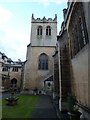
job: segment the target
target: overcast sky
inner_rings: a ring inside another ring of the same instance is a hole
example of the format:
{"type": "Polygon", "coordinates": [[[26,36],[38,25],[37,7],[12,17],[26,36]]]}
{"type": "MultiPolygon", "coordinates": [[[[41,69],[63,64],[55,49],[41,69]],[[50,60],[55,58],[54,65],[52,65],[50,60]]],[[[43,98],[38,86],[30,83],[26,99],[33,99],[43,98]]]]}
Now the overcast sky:
{"type": "Polygon", "coordinates": [[[63,11],[61,11],[65,8],[67,8],[67,0],[2,0],[2,3],[0,0],[0,50],[1,52],[7,54],[5,55],[13,60],[16,60],[21,59],[22,61],[26,60],[26,56],[27,46],[30,42],[30,38],[31,22],[31,17],[33,12],[35,18],[43,18],[45,16],[47,18],[54,18],[56,13],[57,15],[57,19],[58,25],[57,23],[58,31],[60,31],[61,24],[63,20],[63,11]]]}

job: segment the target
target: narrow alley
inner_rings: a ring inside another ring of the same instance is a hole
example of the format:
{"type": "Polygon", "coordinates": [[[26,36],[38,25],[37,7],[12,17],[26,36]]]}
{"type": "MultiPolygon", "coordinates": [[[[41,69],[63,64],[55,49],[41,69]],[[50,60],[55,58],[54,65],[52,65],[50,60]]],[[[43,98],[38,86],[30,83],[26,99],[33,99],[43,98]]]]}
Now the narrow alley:
{"type": "Polygon", "coordinates": [[[38,103],[36,105],[34,113],[33,111],[32,119],[31,120],[39,119],[44,120],[48,120],[46,119],[53,120],[69,120],[67,115],[63,113],[64,114],[60,114],[58,115],[56,111],[55,105],[53,103],[51,98],[49,97],[51,96],[44,95],[40,95],[39,98],[38,103]]]}

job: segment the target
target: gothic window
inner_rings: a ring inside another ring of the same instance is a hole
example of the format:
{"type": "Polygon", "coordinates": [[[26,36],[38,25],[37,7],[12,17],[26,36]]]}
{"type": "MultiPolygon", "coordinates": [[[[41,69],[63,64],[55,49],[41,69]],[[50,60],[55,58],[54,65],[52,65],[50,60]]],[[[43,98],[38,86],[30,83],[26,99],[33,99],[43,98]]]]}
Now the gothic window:
{"type": "Polygon", "coordinates": [[[74,45],[74,55],[75,55],[79,52],[80,48],[80,43],[78,33],[78,29],[77,24],[75,24],[74,33],[73,32],[74,45]]]}
{"type": "Polygon", "coordinates": [[[9,71],[10,67],[3,67],[2,71],[9,71]]]}
{"type": "Polygon", "coordinates": [[[80,41],[81,45],[81,48],[86,44],[85,37],[84,29],[83,22],[81,18],[79,18],[79,23],[80,31],[80,35],[81,43],[80,41]]]}
{"type": "Polygon", "coordinates": [[[16,88],[17,86],[17,79],[15,78],[14,77],[11,81],[11,87],[16,88]]]}
{"type": "Polygon", "coordinates": [[[18,67],[13,67],[12,71],[14,72],[18,72],[18,67]]]}
{"type": "Polygon", "coordinates": [[[47,36],[51,36],[51,28],[52,27],[48,26],[46,28],[46,34],[47,36]]]}
{"type": "Polygon", "coordinates": [[[42,26],[38,26],[37,31],[37,35],[42,35],[42,26]]]}
{"type": "Polygon", "coordinates": [[[38,69],[41,70],[48,70],[48,56],[44,53],[39,56],[38,69]]]}
{"type": "Polygon", "coordinates": [[[89,42],[88,38],[88,34],[86,25],[85,20],[83,16],[80,16],[78,20],[77,18],[76,24],[74,23],[75,24],[71,24],[73,28],[71,30],[71,32],[70,30],[71,36],[70,35],[71,38],[70,44],[71,50],[71,58],[73,58],[85,45],[89,42]]]}

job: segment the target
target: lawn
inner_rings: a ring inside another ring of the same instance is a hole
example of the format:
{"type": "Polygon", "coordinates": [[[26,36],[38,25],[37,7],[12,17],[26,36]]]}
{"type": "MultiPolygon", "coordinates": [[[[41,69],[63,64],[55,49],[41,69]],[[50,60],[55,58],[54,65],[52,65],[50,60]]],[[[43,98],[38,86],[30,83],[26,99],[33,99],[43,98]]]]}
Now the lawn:
{"type": "Polygon", "coordinates": [[[0,98],[0,118],[1,120],[2,112],[2,100],[0,98]]]}
{"type": "Polygon", "coordinates": [[[3,118],[31,118],[32,114],[33,110],[34,112],[34,107],[36,104],[38,100],[38,96],[28,95],[20,95],[19,97],[18,104],[14,106],[8,106],[7,107],[6,102],[4,99],[2,103],[3,103],[2,108],[2,117],[3,119],[1,120],[6,120],[3,118]]]}

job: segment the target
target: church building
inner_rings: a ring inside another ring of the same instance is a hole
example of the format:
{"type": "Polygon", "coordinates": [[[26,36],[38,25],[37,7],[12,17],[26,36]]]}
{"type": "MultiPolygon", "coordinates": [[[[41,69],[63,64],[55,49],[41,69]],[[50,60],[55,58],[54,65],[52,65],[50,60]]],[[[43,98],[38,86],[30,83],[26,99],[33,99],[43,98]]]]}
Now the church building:
{"type": "MultiPolygon", "coordinates": [[[[45,83],[46,79],[47,79],[53,75],[53,61],[52,56],[54,52],[57,40],[57,16],[55,13],[55,18],[50,18],[46,19],[44,16],[42,19],[40,18],[35,19],[33,14],[32,13],[31,22],[31,30],[30,39],[30,43],[31,44],[27,45],[27,51],[26,60],[24,68],[24,74],[23,89],[26,90],[31,91],[35,89],[39,89],[37,90],[41,91],[45,90],[45,83]]],[[[50,85],[50,83],[48,83],[48,88],[50,85]]]]}

